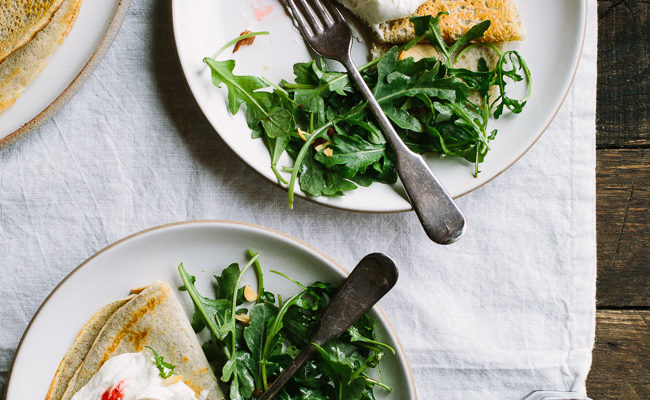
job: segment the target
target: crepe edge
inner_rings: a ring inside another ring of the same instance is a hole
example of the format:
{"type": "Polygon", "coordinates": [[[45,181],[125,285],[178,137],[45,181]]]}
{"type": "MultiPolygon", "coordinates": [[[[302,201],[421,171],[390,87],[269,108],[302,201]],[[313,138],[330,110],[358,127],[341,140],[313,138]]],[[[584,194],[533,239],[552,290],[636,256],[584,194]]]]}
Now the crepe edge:
{"type": "MultiPolygon", "coordinates": [[[[75,24],[83,0],[70,0],[73,4],[70,9],[63,18],[67,19],[65,28],[62,31],[53,41],[55,45],[51,47],[40,61],[38,67],[28,72],[27,81],[24,85],[8,96],[4,99],[0,98],[0,114],[14,104],[23,92],[31,83],[43,70],[48,64],[48,60],[56,50],[63,42],[75,24]]],[[[26,46],[30,44],[33,39],[47,27],[61,9],[66,0],[61,0],[61,3],[48,22],[40,30],[36,31],[32,37],[25,44],[11,52],[7,57],[0,61],[0,66],[9,59],[26,46]]],[[[21,71],[14,71],[12,75],[16,75],[21,71]]]]}
{"type": "MultiPolygon", "coordinates": [[[[483,7],[476,8],[475,13],[482,14],[492,14],[499,26],[493,25],[487,31],[484,37],[477,41],[495,43],[513,41],[520,41],[525,39],[525,29],[518,6],[514,0],[492,0],[501,3],[502,8],[495,10],[487,4],[483,7]]],[[[451,13],[441,21],[441,32],[445,41],[453,42],[471,26],[463,26],[459,23],[458,16],[450,11],[451,7],[459,8],[464,11],[468,9],[466,3],[474,6],[474,0],[425,0],[411,16],[436,15],[434,14],[443,10],[451,13]],[[459,25],[454,27],[453,22],[459,25]]],[[[407,42],[415,37],[412,24],[408,17],[385,22],[380,24],[374,29],[375,39],[378,43],[387,44],[398,44],[407,42]]],[[[466,25],[470,22],[464,21],[466,25]]]]}
{"type": "Polygon", "coordinates": [[[79,367],[83,364],[86,355],[94,343],[96,338],[103,327],[113,314],[132,299],[136,295],[131,295],[127,297],[110,303],[104,306],[94,313],[92,317],[86,322],[76,337],[73,343],[67,350],[56,371],[46,396],[45,400],[59,400],[63,398],[64,390],[60,395],[56,395],[64,384],[67,389],[68,384],[74,377],[79,367]],[[89,342],[90,344],[83,350],[84,354],[80,362],[74,369],[75,372],[68,377],[65,376],[68,370],[68,365],[76,355],[75,353],[85,340],[93,338],[89,342]]]}
{"type": "Polygon", "coordinates": [[[18,50],[26,45],[42,30],[51,22],[55,15],[58,11],[65,0],[59,0],[57,4],[53,5],[52,9],[49,16],[42,18],[42,21],[34,28],[26,33],[23,38],[18,40],[13,49],[12,49],[5,54],[0,56],[0,64],[18,50]]]}

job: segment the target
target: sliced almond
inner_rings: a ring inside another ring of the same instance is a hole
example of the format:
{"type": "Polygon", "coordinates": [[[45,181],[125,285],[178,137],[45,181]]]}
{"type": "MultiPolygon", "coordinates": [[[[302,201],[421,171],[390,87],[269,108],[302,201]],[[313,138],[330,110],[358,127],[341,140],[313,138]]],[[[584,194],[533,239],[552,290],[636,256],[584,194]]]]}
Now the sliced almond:
{"type": "Polygon", "coordinates": [[[245,285],[243,293],[245,299],[249,302],[256,301],[258,297],[257,293],[249,286],[245,285]]]}
{"type": "Polygon", "coordinates": [[[333,150],[331,148],[327,148],[323,150],[323,154],[327,157],[332,157],[333,155],[333,150]]]}
{"type": "Polygon", "coordinates": [[[437,57],[439,54],[435,47],[427,43],[419,43],[414,46],[408,50],[399,52],[398,59],[403,60],[410,57],[414,57],[414,62],[424,58],[437,57]]]}
{"type": "Polygon", "coordinates": [[[162,384],[164,385],[162,386],[168,386],[179,382],[182,381],[183,377],[182,375],[173,375],[163,380],[162,384]]]}
{"type": "MultiPolygon", "coordinates": [[[[234,50],[233,48],[233,53],[235,53],[239,50],[241,46],[248,46],[252,45],[256,37],[254,36],[250,36],[252,37],[245,38],[238,41],[235,45],[234,50]]],[[[246,31],[241,32],[240,36],[246,35],[247,34],[252,33],[252,32],[248,30],[244,30],[246,31]]]]}
{"type": "Polygon", "coordinates": [[[316,152],[319,152],[325,148],[326,148],[327,144],[323,143],[318,145],[314,148],[316,152]]]}
{"type": "Polygon", "coordinates": [[[307,136],[309,136],[309,133],[302,130],[303,129],[298,128],[298,133],[300,137],[303,141],[305,141],[307,140],[307,136]]]}
{"type": "Polygon", "coordinates": [[[247,314],[236,314],[235,317],[236,320],[245,324],[249,324],[250,322],[250,316],[247,314]]]}

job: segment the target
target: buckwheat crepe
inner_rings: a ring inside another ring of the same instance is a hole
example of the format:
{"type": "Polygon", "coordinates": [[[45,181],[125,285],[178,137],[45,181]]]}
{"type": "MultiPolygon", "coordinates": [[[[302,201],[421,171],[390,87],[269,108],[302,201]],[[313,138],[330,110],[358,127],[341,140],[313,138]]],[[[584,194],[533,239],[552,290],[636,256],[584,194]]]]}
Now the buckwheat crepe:
{"type": "Polygon", "coordinates": [[[66,353],[57,370],[46,399],[48,400],[61,399],[69,382],[73,379],[76,371],[83,362],[85,357],[89,351],[97,336],[110,317],[121,307],[129,301],[133,296],[113,302],[103,307],[97,312],[93,316],[84,326],[81,331],[77,336],[73,344],[66,353]]]}
{"type": "Polygon", "coordinates": [[[17,30],[24,33],[20,35],[16,31],[14,40],[10,34],[16,30],[10,26],[14,21],[8,17],[22,10],[16,11],[12,8],[0,9],[0,32],[2,32],[0,50],[0,113],[13,104],[30,82],[34,80],[47,64],[47,60],[63,41],[74,24],[81,4],[81,0],[22,0],[0,0],[0,8],[5,6],[9,7],[8,3],[34,7],[34,13],[46,8],[46,4],[50,4],[49,11],[55,11],[49,17],[43,12],[39,21],[46,23],[36,29],[37,23],[28,24],[28,29],[17,30]],[[28,37],[32,40],[24,39],[28,37]]]}
{"type": "MultiPolygon", "coordinates": [[[[501,50],[503,42],[524,40],[524,29],[517,7],[513,0],[427,0],[412,15],[429,15],[436,16],[439,12],[446,11],[450,15],[443,15],[440,21],[440,29],[444,40],[451,43],[456,41],[460,36],[476,24],[486,20],[492,21],[490,27],[478,41],[484,43],[491,43],[501,50]]],[[[372,44],[371,51],[373,58],[380,56],[390,49],[392,45],[407,43],[416,36],[411,22],[406,18],[380,23],[376,28],[377,41],[372,44]]],[[[479,59],[484,59],[490,69],[495,68],[499,58],[494,50],[486,46],[476,46],[465,51],[459,58],[452,61],[452,67],[476,70],[479,59]]],[[[427,57],[441,58],[436,47],[426,42],[420,42],[407,51],[401,51],[399,55],[400,59],[412,57],[416,60],[427,57]]],[[[469,100],[478,105],[483,101],[474,93],[469,100]]],[[[498,93],[498,87],[492,87],[490,95],[495,97],[498,93]]]]}
{"type": "Polygon", "coordinates": [[[37,32],[44,28],[50,21],[63,2],[63,0],[0,0],[0,62],[4,61],[9,55],[29,42],[37,32]]]}
{"type": "MultiPolygon", "coordinates": [[[[415,10],[414,15],[430,15],[435,16],[440,12],[445,11],[450,14],[442,18],[440,25],[441,32],[445,41],[453,42],[474,25],[485,20],[491,20],[491,26],[479,41],[492,43],[524,40],[524,28],[516,5],[513,0],[428,0],[415,10]]],[[[415,37],[413,26],[406,18],[380,23],[378,29],[378,41],[382,43],[389,43],[393,44],[406,43],[415,37]]]]}
{"type": "Polygon", "coordinates": [[[54,377],[46,400],[68,400],[89,381],[106,361],[116,355],[143,351],[146,345],[152,347],[169,363],[175,366],[175,373],[182,376],[185,383],[198,395],[207,390],[208,399],[220,400],[225,398],[222,392],[185,313],[170,286],[166,282],[156,281],[137,294],[104,307],[86,325],[64,358],[54,377]],[[91,346],[85,347],[88,338],[94,338],[91,346]],[[108,316],[102,325],[101,321],[107,314],[108,316]]]}

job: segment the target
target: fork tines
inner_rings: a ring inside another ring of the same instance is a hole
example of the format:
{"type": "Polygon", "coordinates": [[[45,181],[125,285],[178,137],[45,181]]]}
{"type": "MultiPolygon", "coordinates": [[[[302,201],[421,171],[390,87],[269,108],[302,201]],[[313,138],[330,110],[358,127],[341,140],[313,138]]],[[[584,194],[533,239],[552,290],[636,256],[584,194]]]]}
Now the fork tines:
{"type": "Polygon", "coordinates": [[[306,36],[316,36],[323,33],[337,22],[345,22],[344,18],[336,6],[332,4],[330,0],[286,0],[291,9],[293,16],[300,28],[306,36]]]}

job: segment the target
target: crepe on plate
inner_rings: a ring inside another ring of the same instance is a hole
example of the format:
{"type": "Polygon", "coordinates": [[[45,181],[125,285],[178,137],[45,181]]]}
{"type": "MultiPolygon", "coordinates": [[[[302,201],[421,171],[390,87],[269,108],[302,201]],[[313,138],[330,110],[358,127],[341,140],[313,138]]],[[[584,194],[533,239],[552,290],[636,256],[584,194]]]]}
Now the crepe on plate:
{"type": "Polygon", "coordinates": [[[47,64],[47,60],[56,49],[63,41],[74,24],[81,4],[81,0],[0,0],[0,7],[4,7],[0,14],[0,113],[13,104],[30,82],[34,80],[47,64]]]}
{"type": "MultiPolygon", "coordinates": [[[[415,38],[414,25],[408,20],[412,16],[423,16],[427,15],[436,16],[441,12],[449,13],[442,16],[439,26],[443,39],[448,42],[454,42],[463,34],[473,26],[485,20],[491,20],[491,25],[477,42],[496,43],[524,40],[524,28],[516,5],[513,0],[428,0],[422,3],[416,8],[418,1],[404,2],[400,0],[338,0],[346,7],[367,23],[376,35],[372,51],[374,56],[379,55],[389,49],[391,45],[407,43],[415,38]],[[401,15],[405,17],[376,23],[381,16],[385,18],[390,15],[401,15]],[[405,5],[409,5],[414,8],[411,15],[405,5]]],[[[421,43],[419,48],[412,52],[412,57],[431,56],[434,50],[426,49],[427,45],[421,43]]],[[[474,58],[469,53],[466,58],[474,58]]]]}
{"type": "Polygon", "coordinates": [[[222,392],[185,313],[180,303],[166,282],[156,281],[136,294],[109,304],[98,311],[82,329],[58,367],[45,400],[68,400],[92,378],[106,361],[120,354],[140,352],[149,346],[157,351],[169,363],[175,366],[174,373],[182,376],[182,381],[195,392],[198,398],[199,394],[207,391],[207,398],[211,400],[225,399],[222,392]]]}
{"type": "MultiPolygon", "coordinates": [[[[440,12],[449,12],[448,16],[443,17],[440,23],[441,32],[445,41],[453,42],[474,25],[485,20],[491,20],[491,26],[478,41],[492,43],[524,40],[524,28],[517,7],[513,0],[429,0],[419,6],[413,15],[423,16],[428,15],[435,16],[440,12]]],[[[393,44],[406,43],[415,37],[413,26],[406,18],[381,23],[378,27],[378,41],[382,43],[389,43],[393,44]]]]}
{"type": "MultiPolygon", "coordinates": [[[[443,39],[447,42],[455,42],[459,37],[473,26],[485,20],[491,20],[491,25],[481,38],[476,42],[491,43],[498,48],[503,48],[503,42],[523,40],[525,36],[523,24],[517,7],[513,0],[429,0],[420,5],[413,14],[421,16],[428,15],[436,16],[440,12],[446,11],[450,15],[442,15],[440,22],[440,28],[443,39]]],[[[407,18],[403,18],[381,23],[375,27],[376,41],[372,44],[371,51],[373,59],[385,53],[393,45],[407,43],[415,37],[413,25],[407,18]]],[[[485,59],[489,68],[494,69],[499,59],[499,55],[492,49],[486,46],[475,46],[464,51],[462,55],[452,62],[453,67],[475,70],[480,59],[485,59]]],[[[426,42],[420,42],[408,50],[399,52],[399,59],[413,57],[415,61],[427,57],[440,57],[436,47],[426,42]]],[[[469,99],[477,104],[482,101],[475,94],[469,99]]],[[[491,95],[496,96],[498,89],[494,86],[491,90],[491,95]]]]}
{"type": "Polygon", "coordinates": [[[34,36],[39,31],[48,24],[63,2],[63,0],[0,0],[0,62],[4,61],[11,53],[28,43],[34,36]]]}

